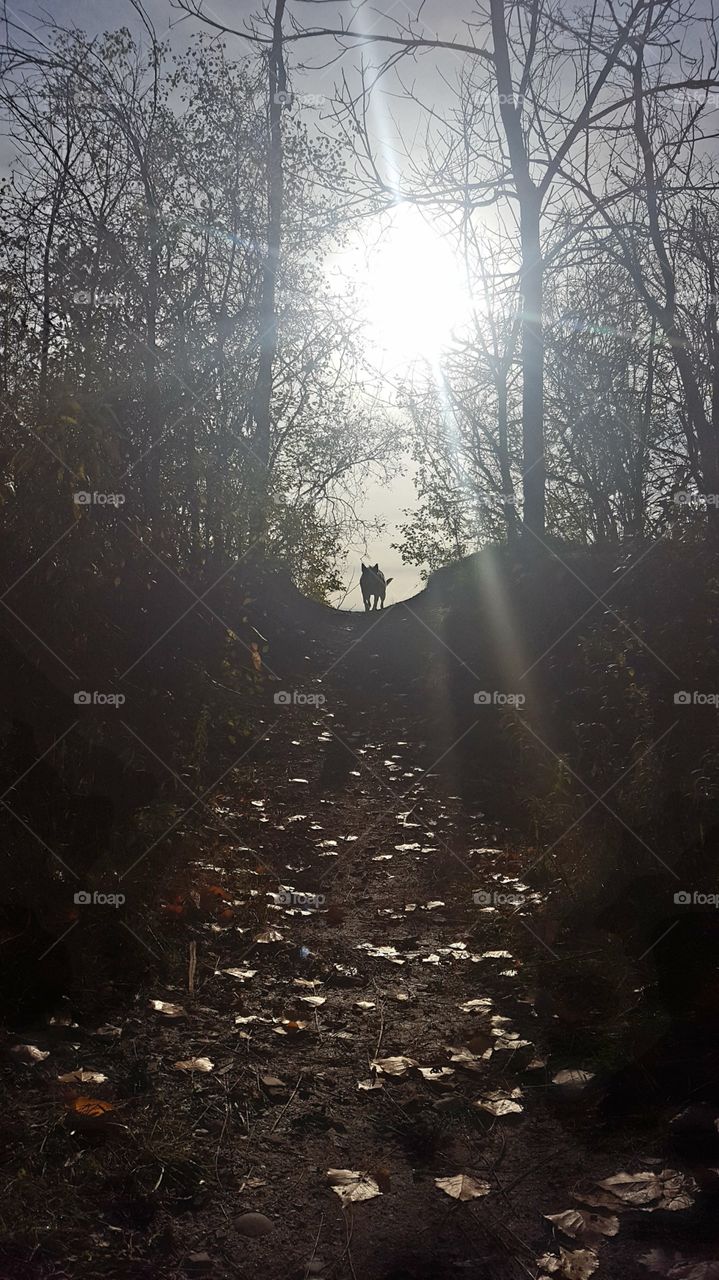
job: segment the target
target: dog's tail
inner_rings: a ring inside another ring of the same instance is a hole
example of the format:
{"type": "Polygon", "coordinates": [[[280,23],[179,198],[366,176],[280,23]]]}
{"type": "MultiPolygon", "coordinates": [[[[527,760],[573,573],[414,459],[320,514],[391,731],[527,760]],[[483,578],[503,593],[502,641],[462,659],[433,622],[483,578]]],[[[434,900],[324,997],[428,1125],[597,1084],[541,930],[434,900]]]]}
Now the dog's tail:
{"type": "Polygon", "coordinates": [[[385,586],[389,586],[389,585],[393,580],[393,578],[391,577],[385,580],[385,586]]]}

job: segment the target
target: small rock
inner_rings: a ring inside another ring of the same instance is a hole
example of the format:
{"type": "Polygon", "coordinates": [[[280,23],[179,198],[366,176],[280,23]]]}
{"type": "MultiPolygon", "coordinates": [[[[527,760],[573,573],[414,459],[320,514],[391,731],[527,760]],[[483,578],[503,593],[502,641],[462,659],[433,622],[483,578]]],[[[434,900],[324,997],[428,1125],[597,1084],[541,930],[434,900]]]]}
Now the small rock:
{"type": "Polygon", "coordinates": [[[187,1260],[187,1267],[193,1271],[201,1271],[207,1269],[213,1265],[213,1261],[210,1255],[206,1251],[190,1254],[187,1260]]]}
{"type": "Polygon", "coordinates": [[[263,1214],[250,1212],[242,1215],[237,1219],[235,1224],[238,1231],[242,1234],[249,1237],[258,1237],[267,1234],[273,1230],[273,1222],[263,1214]]]}

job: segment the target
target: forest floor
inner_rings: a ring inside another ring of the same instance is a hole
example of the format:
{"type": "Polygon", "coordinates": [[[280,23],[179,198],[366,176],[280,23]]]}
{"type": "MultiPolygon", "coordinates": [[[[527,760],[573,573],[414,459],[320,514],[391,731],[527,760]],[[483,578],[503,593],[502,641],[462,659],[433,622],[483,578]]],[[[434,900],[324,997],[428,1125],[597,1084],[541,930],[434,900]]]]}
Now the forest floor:
{"type": "MultiPolygon", "coordinates": [[[[536,854],[525,839],[458,794],[427,719],[401,677],[409,616],[400,606],[381,615],[328,614],[318,635],[305,628],[296,653],[268,684],[261,726],[249,750],[186,825],[187,864],[157,863],[157,904],[141,944],[162,957],[161,975],[108,1021],[65,1015],[9,1033],[3,1069],[1,1280],[159,1280],[206,1275],[215,1280],[297,1280],[317,1275],[332,1280],[506,1280],[544,1276],[710,1280],[717,1277],[717,1174],[669,1149],[670,1120],[683,1106],[618,1119],[603,1109],[606,1045],[620,1041],[636,1009],[631,970],[624,971],[621,1003],[572,989],[577,955],[548,930],[543,888],[532,878],[536,854]],[[541,988],[545,957],[567,974],[561,995],[541,988]],[[546,1218],[572,1210],[559,1226],[546,1218]]],[[[590,938],[579,957],[586,969],[596,953],[590,938]]]]}

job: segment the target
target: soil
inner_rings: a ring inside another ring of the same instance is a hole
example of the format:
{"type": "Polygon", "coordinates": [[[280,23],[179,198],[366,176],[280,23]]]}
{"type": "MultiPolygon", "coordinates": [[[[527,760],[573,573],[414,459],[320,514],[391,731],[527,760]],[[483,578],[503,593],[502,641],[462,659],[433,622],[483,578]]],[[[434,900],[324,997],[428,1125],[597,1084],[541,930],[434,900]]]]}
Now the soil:
{"type": "MultiPolygon", "coordinates": [[[[637,1032],[640,972],[607,933],[563,934],[553,904],[562,887],[543,882],[527,830],[509,824],[511,784],[500,791],[488,760],[455,773],[454,728],[442,720],[454,660],[413,602],[365,617],[291,600],[274,617],[279,637],[266,659],[267,678],[249,742],[238,744],[238,761],[175,831],[172,858],[161,843],[148,854],[156,867],[156,897],[132,917],[104,903],[82,906],[97,926],[123,934],[115,962],[122,972],[130,943],[148,955],[148,968],[120,1000],[56,1001],[51,1012],[8,1021],[3,1056],[1,1280],[166,1280],[203,1274],[218,1280],[294,1280],[316,1274],[336,1280],[440,1280],[445,1276],[500,1280],[547,1274],[538,1257],[589,1247],[564,1235],[544,1218],[579,1205],[600,1178],[674,1168],[694,1191],[683,1209],[621,1207],[618,1233],[597,1245],[598,1275],[613,1280],[650,1277],[643,1254],[669,1274],[675,1255],[698,1264],[717,1258],[717,1159],[711,1136],[699,1160],[691,1134],[678,1154],[670,1119],[699,1098],[694,1087],[615,1097],[611,1090],[630,1061],[643,1063],[666,1034],[666,1020],[637,1032]],[[344,1205],[327,1171],[354,1170],[375,1195],[344,1205]],[[460,1202],[436,1184],[459,1174],[488,1186],[485,1194],[460,1202]],[[502,1097],[520,1108],[497,1116],[477,1103],[502,1097]],[[265,1215],[272,1229],[248,1236],[245,1214],[265,1215]],[[31,1043],[48,1056],[26,1064],[13,1048],[31,1043]],[[59,1080],[79,1068],[106,1076],[103,1082],[59,1080]],[[209,1058],[211,1070],[177,1070],[175,1063],[209,1058]],[[552,1082],[561,1071],[587,1072],[565,1084],[552,1082]],[[180,1007],[175,1017],[152,1006],[153,1000],[180,1007]]],[[[580,1256],[558,1274],[589,1276],[592,1260],[580,1256]]],[[[481,704],[467,718],[482,736],[481,704]]],[[[133,873],[121,881],[131,908],[133,873]]]]}

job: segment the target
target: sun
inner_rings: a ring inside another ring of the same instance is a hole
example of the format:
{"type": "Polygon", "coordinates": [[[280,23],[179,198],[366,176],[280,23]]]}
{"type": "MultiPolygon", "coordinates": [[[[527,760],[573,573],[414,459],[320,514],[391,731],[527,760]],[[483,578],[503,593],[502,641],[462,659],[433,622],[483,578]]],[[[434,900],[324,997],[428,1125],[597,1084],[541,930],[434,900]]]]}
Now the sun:
{"type": "Polygon", "coordinates": [[[419,360],[435,365],[451,341],[453,333],[468,315],[469,301],[460,262],[447,235],[442,235],[423,213],[411,204],[398,204],[366,233],[361,244],[349,251],[346,263],[355,279],[364,304],[368,345],[376,351],[383,365],[405,367],[419,360]]]}

